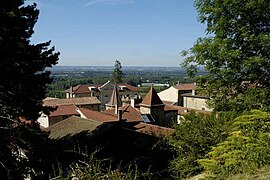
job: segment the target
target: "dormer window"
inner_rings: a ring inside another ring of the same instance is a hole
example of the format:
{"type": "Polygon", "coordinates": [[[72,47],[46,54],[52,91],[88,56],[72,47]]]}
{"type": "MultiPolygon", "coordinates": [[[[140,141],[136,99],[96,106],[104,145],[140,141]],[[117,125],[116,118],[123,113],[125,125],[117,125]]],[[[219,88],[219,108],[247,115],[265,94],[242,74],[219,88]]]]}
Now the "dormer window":
{"type": "Polygon", "coordinates": [[[127,86],[119,86],[119,90],[127,90],[128,89],[127,86]]]}

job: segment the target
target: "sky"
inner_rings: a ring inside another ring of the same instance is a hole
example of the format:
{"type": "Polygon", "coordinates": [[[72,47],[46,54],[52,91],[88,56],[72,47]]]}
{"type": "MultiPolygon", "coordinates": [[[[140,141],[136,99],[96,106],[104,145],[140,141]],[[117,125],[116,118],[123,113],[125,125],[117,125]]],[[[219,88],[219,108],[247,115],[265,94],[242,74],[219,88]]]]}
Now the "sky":
{"type": "Polygon", "coordinates": [[[186,50],[192,47],[198,37],[205,37],[205,26],[197,21],[197,12],[193,4],[194,0],[48,0],[30,0],[28,3],[36,2],[40,13],[38,21],[35,26],[31,42],[35,44],[51,40],[51,44],[55,49],[61,53],[58,65],[71,66],[113,66],[116,59],[119,60],[123,66],[144,66],[175,67],[179,66],[183,59],[180,54],[181,50],[186,50]]]}

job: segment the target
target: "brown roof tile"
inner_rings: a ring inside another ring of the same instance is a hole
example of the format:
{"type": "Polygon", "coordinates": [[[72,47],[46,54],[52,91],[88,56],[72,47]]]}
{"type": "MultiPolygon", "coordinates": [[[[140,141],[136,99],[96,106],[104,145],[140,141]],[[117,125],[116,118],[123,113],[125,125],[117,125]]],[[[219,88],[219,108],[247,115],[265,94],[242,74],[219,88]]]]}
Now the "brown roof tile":
{"type": "MultiPolygon", "coordinates": [[[[92,91],[88,88],[90,87],[95,87],[99,92],[99,88],[103,85],[99,84],[89,84],[81,85],[81,84],[74,87],[72,87],[72,93],[81,94],[86,94],[91,92],[92,91]]],[[[120,86],[126,86],[128,90],[135,92],[139,92],[139,88],[126,83],[121,83],[116,85],[119,87],[120,86]]],[[[71,90],[71,88],[67,89],[66,88],[65,92],[70,92],[71,90]]]]}
{"type": "Polygon", "coordinates": [[[122,104],[119,94],[118,87],[115,85],[113,89],[112,94],[110,100],[106,105],[111,107],[115,107],[117,104],[117,107],[121,106],[122,104]]]}
{"type": "Polygon", "coordinates": [[[121,83],[116,85],[121,86],[125,86],[131,91],[135,92],[139,92],[139,88],[126,83],[121,83]]]}
{"type": "Polygon", "coordinates": [[[72,105],[70,104],[79,105],[97,104],[101,104],[101,103],[96,97],[82,97],[78,98],[73,98],[57,99],[47,99],[43,100],[43,105],[46,106],[51,106],[68,105],[72,105]]]}
{"type": "Polygon", "coordinates": [[[85,84],[81,85],[82,84],[78,85],[77,86],[69,88],[70,89],[65,90],[65,92],[70,92],[71,90],[71,88],[72,88],[72,93],[81,94],[86,94],[91,92],[92,91],[88,88],[91,87],[95,87],[99,92],[99,89],[98,88],[102,85],[98,84],[85,84]]]}
{"type": "Polygon", "coordinates": [[[118,121],[118,120],[117,116],[115,116],[101,112],[88,109],[84,108],[79,108],[82,113],[86,116],[86,118],[99,121],[102,122],[113,122],[118,121]]]}
{"type": "Polygon", "coordinates": [[[55,139],[62,138],[66,136],[71,136],[82,132],[86,132],[87,131],[88,133],[93,132],[93,131],[98,129],[103,124],[102,122],[86,119],[75,116],[73,116],[71,117],[66,119],[55,124],[54,124],[45,130],[50,131],[50,133],[49,137],[55,139]]]}
{"type": "MultiPolygon", "coordinates": [[[[136,109],[129,105],[125,105],[120,108],[122,111],[122,119],[126,122],[139,122],[143,121],[141,117],[141,113],[137,110],[136,109]]],[[[112,115],[116,117],[118,116],[115,113],[115,109],[108,109],[110,110],[105,110],[104,113],[112,115]]]]}
{"type": "Polygon", "coordinates": [[[137,132],[138,132],[151,135],[158,136],[158,137],[161,136],[167,136],[173,133],[174,131],[174,129],[163,127],[151,124],[148,124],[146,123],[141,122],[131,128],[134,130],[137,132]]]}
{"type": "Polygon", "coordinates": [[[50,112],[49,116],[52,117],[56,116],[69,115],[79,115],[79,114],[76,110],[77,107],[74,105],[61,105],[56,107],[57,109],[51,112],[50,112]]]}
{"type": "Polygon", "coordinates": [[[159,97],[157,93],[153,87],[152,86],[148,92],[140,105],[147,106],[163,105],[164,105],[164,104],[159,97]]]}
{"type": "Polygon", "coordinates": [[[180,84],[173,87],[179,90],[195,90],[196,89],[196,85],[194,84],[180,84]]]}

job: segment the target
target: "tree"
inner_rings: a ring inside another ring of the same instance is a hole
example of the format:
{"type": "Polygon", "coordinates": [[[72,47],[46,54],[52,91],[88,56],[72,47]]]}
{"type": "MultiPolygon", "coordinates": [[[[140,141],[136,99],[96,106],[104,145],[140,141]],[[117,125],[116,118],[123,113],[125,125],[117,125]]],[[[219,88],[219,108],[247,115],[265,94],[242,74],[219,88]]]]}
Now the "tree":
{"type": "Polygon", "coordinates": [[[122,66],[120,61],[116,60],[114,66],[113,76],[113,80],[114,80],[116,84],[121,83],[122,83],[122,78],[124,74],[123,73],[121,69],[122,69],[122,66]]]}
{"type": "Polygon", "coordinates": [[[221,0],[195,0],[195,5],[199,14],[198,20],[202,23],[206,23],[207,27],[205,32],[209,35],[204,38],[199,38],[193,47],[187,51],[183,51],[182,55],[186,57],[183,66],[187,67],[189,74],[194,76],[198,70],[198,67],[204,67],[208,74],[197,79],[200,86],[211,96],[213,104],[216,110],[227,110],[236,109],[240,111],[248,109],[259,108],[268,109],[270,104],[270,37],[270,1],[266,0],[221,0]]]}
{"type": "Polygon", "coordinates": [[[27,148],[32,145],[20,147],[21,143],[27,142],[21,136],[22,126],[29,129],[38,129],[39,127],[35,123],[40,111],[46,110],[42,105],[42,101],[45,97],[46,84],[51,82],[50,72],[44,69],[56,64],[58,59],[59,53],[54,53],[54,47],[49,48],[51,41],[34,45],[30,43],[30,38],[34,32],[33,27],[37,21],[39,12],[36,8],[36,4],[30,5],[24,5],[24,0],[2,0],[0,3],[0,52],[1,56],[0,71],[0,158],[0,179],[13,178],[19,179],[24,174],[28,173],[30,168],[22,165],[24,161],[29,161],[21,155],[21,152],[27,152],[27,148]],[[26,123],[22,123],[21,119],[27,119],[26,123]]]}
{"type": "Polygon", "coordinates": [[[205,169],[215,175],[215,179],[220,179],[216,176],[219,176],[223,178],[231,174],[242,173],[246,173],[266,165],[270,165],[270,157],[269,153],[270,149],[270,132],[269,134],[270,126],[270,113],[264,112],[257,110],[253,110],[251,113],[237,117],[234,121],[230,135],[225,141],[212,148],[212,151],[208,153],[208,157],[204,159],[199,160],[199,163],[204,166],[205,169]]]}
{"type": "Polygon", "coordinates": [[[213,113],[214,114],[200,114],[193,112],[185,116],[186,121],[180,124],[175,126],[175,131],[169,139],[169,143],[173,146],[177,154],[175,158],[171,163],[170,167],[172,174],[178,178],[176,179],[181,179],[187,177],[200,173],[204,168],[196,161],[203,158],[204,158],[207,153],[211,151],[211,147],[223,141],[228,135],[228,129],[231,119],[234,119],[236,113],[232,112],[222,113],[218,115],[213,113]]]}

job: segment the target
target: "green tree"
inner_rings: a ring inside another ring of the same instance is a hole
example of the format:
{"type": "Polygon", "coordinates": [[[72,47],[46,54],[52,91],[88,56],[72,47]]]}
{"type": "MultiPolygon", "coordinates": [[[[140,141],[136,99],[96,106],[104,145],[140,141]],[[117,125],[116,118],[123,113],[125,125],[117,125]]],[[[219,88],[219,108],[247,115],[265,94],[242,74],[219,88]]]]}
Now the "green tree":
{"type": "Polygon", "coordinates": [[[270,0],[195,0],[195,5],[199,13],[198,20],[202,23],[206,23],[207,27],[205,32],[209,35],[204,38],[199,38],[193,47],[187,51],[183,51],[182,55],[186,57],[183,65],[188,68],[189,74],[194,76],[198,71],[198,67],[202,67],[209,73],[197,79],[199,84],[212,98],[212,103],[217,110],[229,110],[236,109],[240,111],[246,109],[261,108],[268,109],[270,104],[270,55],[269,51],[270,47],[270,0]],[[252,83],[252,87],[248,86],[252,83]]]}
{"type": "Polygon", "coordinates": [[[180,178],[188,177],[197,174],[203,170],[203,167],[196,160],[202,159],[211,149],[211,147],[223,141],[228,135],[228,128],[230,123],[230,119],[234,119],[236,113],[234,112],[222,113],[218,115],[216,114],[207,115],[203,114],[199,114],[192,112],[185,116],[185,121],[180,124],[175,126],[175,131],[173,135],[169,138],[169,142],[174,148],[177,153],[177,155],[173,161],[172,160],[170,168],[175,177],[180,178]]]}
{"type": "Polygon", "coordinates": [[[0,3],[0,52],[1,56],[0,71],[0,157],[0,179],[13,178],[19,179],[32,168],[21,164],[28,160],[21,155],[21,152],[27,152],[31,145],[27,145],[19,146],[23,143],[28,142],[21,137],[22,126],[32,130],[40,128],[34,123],[40,111],[45,110],[41,103],[45,96],[46,84],[51,82],[50,72],[44,69],[56,64],[58,59],[59,53],[54,53],[54,47],[49,48],[50,42],[41,43],[35,45],[30,43],[30,38],[34,32],[33,27],[37,21],[39,12],[36,8],[36,4],[30,5],[24,5],[24,0],[2,0],[0,3]],[[19,116],[31,121],[23,124],[19,119],[19,116]]]}
{"type": "Polygon", "coordinates": [[[212,148],[212,151],[208,153],[208,158],[203,159],[198,161],[202,164],[205,169],[216,176],[225,177],[231,174],[241,173],[245,173],[250,172],[265,165],[270,165],[270,153],[269,155],[270,147],[270,113],[264,112],[258,110],[254,110],[249,114],[240,116],[235,119],[232,127],[233,131],[231,132],[229,137],[223,142],[212,148]]]}
{"type": "Polygon", "coordinates": [[[117,83],[122,83],[122,78],[124,74],[123,73],[121,69],[122,69],[122,66],[120,61],[116,60],[114,65],[113,78],[113,79],[115,82],[115,83],[119,84],[117,83]]]}

